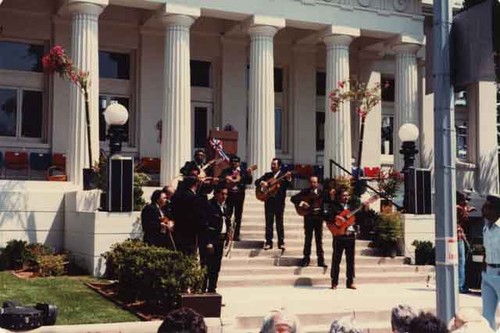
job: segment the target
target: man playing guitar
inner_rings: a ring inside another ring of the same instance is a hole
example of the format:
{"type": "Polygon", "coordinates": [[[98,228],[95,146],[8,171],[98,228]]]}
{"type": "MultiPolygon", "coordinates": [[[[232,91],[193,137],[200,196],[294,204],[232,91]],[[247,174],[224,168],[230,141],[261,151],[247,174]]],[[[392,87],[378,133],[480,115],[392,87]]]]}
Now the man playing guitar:
{"type": "Polygon", "coordinates": [[[226,183],[229,192],[228,193],[227,206],[229,219],[231,219],[234,210],[235,217],[235,221],[233,239],[235,241],[240,241],[240,232],[243,209],[246,185],[251,184],[253,179],[252,174],[252,169],[250,168],[246,170],[241,170],[240,163],[240,158],[235,155],[230,156],[231,167],[223,170],[219,178],[226,183]]]}
{"type": "Polygon", "coordinates": [[[264,249],[267,250],[272,249],[273,245],[273,226],[275,218],[276,220],[276,227],[278,238],[278,248],[285,251],[283,218],[285,206],[286,190],[290,185],[292,176],[290,172],[285,173],[280,169],[282,164],[281,160],[278,158],[274,158],[271,163],[271,172],[267,172],[260,178],[255,181],[255,186],[266,189],[270,187],[277,187],[277,191],[274,193],[274,189],[271,191],[273,194],[268,197],[265,201],[265,219],[266,223],[265,232],[265,244],[264,249]],[[281,179],[279,183],[275,184],[273,180],[281,179]]]}
{"type": "Polygon", "coordinates": [[[304,256],[301,263],[301,266],[305,267],[309,265],[310,261],[312,237],[314,231],[315,236],[317,260],[317,265],[321,267],[327,267],[324,260],[324,251],[322,245],[322,235],[323,219],[321,213],[322,196],[323,196],[322,190],[319,185],[318,178],[315,176],[310,176],[309,181],[310,187],[302,190],[297,194],[291,197],[291,201],[292,201],[301,215],[303,210],[304,218],[304,224],[305,240],[303,252],[304,256]]]}
{"type": "MultiPolygon", "coordinates": [[[[333,236],[333,256],[331,272],[331,289],[337,289],[340,265],[342,259],[342,255],[345,249],[346,255],[346,287],[350,289],[356,289],[354,283],[355,271],[354,266],[355,244],[355,237],[356,231],[354,225],[350,225],[342,235],[333,236]]],[[[327,223],[330,223],[338,217],[342,219],[339,215],[347,209],[351,210],[355,208],[351,200],[349,189],[345,187],[340,187],[336,190],[333,188],[328,189],[328,195],[325,196],[323,203],[323,217],[327,223]]]]}

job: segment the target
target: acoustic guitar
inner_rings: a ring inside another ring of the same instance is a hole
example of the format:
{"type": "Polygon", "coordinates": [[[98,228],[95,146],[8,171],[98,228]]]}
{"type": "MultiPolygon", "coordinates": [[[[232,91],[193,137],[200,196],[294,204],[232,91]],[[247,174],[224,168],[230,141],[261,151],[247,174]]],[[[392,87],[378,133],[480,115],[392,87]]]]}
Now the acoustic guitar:
{"type": "Polygon", "coordinates": [[[301,201],[308,203],[308,207],[300,206],[300,201],[295,207],[297,214],[301,216],[305,216],[311,214],[319,214],[321,211],[322,201],[322,197],[318,195],[311,192],[310,193],[301,197],[301,201]]]}
{"type": "Polygon", "coordinates": [[[226,179],[227,182],[232,183],[229,185],[234,185],[240,182],[241,180],[241,173],[244,172],[250,173],[256,170],[257,169],[257,165],[253,165],[246,169],[245,171],[241,170],[236,176],[227,176],[226,179]]]}
{"type": "Polygon", "coordinates": [[[346,209],[340,213],[336,216],[334,221],[327,221],[327,226],[333,236],[340,236],[345,235],[348,227],[355,224],[355,214],[361,210],[364,206],[364,205],[372,203],[376,201],[380,197],[377,195],[375,195],[353,210],[346,209]]]}
{"type": "Polygon", "coordinates": [[[275,196],[277,193],[281,185],[281,183],[288,175],[292,175],[295,173],[292,171],[288,171],[281,176],[277,178],[270,178],[270,179],[265,182],[267,182],[267,186],[263,186],[261,185],[257,186],[255,190],[256,198],[261,201],[265,201],[271,197],[275,196]]]}

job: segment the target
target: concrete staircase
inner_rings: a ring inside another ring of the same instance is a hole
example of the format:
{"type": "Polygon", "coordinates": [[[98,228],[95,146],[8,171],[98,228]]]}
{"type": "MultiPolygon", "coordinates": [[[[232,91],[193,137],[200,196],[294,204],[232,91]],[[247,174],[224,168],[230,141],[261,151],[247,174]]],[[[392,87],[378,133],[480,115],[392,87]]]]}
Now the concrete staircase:
{"type": "MultiPolygon", "coordinates": [[[[324,225],[323,244],[327,268],[317,267],[315,251],[315,243],[313,238],[311,265],[304,268],[299,266],[302,256],[304,239],[303,218],[297,215],[291,202],[287,197],[284,222],[286,251],[276,250],[277,238],[275,233],[273,250],[263,250],[265,224],[263,203],[255,199],[252,190],[247,190],[241,232],[242,241],[236,242],[229,257],[224,257],[217,290],[222,294],[226,306],[223,311],[226,328],[222,331],[240,333],[258,331],[265,315],[279,304],[286,307],[288,311],[296,314],[301,324],[301,332],[327,332],[333,319],[355,315],[359,327],[364,328],[364,332],[390,332],[390,311],[397,301],[389,300],[385,304],[381,298],[394,292],[405,295],[397,289],[407,285],[411,289],[425,288],[434,275],[434,267],[414,266],[406,265],[403,257],[392,258],[379,256],[376,250],[369,247],[369,241],[356,240],[356,256],[355,260],[356,274],[355,282],[359,289],[355,291],[345,289],[345,256],[341,265],[339,289],[335,291],[330,290],[330,269],[332,254],[332,237],[328,229],[324,225]]],[[[428,305],[424,303],[420,309],[428,305]]]]}

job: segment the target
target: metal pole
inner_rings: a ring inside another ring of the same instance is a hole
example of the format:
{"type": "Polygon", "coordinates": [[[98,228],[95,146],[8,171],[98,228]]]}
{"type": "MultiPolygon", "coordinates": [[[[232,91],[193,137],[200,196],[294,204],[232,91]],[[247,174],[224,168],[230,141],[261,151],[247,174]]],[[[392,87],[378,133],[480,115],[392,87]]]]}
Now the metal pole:
{"type": "Polygon", "coordinates": [[[455,137],[453,91],[450,80],[450,51],[449,38],[452,19],[452,10],[448,0],[434,0],[434,11],[433,22],[434,44],[433,56],[434,66],[433,70],[434,74],[435,140],[434,146],[435,152],[435,215],[436,219],[435,228],[436,237],[435,241],[436,247],[436,286],[437,292],[436,302],[437,316],[446,323],[454,316],[457,305],[458,296],[457,291],[457,253],[455,196],[456,186],[455,163],[456,141],[455,137]]]}

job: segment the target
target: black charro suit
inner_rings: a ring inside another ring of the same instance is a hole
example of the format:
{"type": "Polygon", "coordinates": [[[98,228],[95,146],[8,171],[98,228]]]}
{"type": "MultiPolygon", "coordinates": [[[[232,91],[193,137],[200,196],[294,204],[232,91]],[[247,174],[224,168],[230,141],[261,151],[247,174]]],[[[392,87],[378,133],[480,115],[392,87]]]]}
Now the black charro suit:
{"type": "Polygon", "coordinates": [[[177,190],[172,199],[172,215],[175,222],[174,233],[174,240],[178,251],[191,255],[195,255],[198,243],[198,237],[203,228],[206,200],[201,196],[195,193],[188,188],[181,187],[181,188],[177,190]]]}
{"type": "Polygon", "coordinates": [[[323,192],[320,188],[314,189],[308,188],[302,190],[297,194],[291,197],[291,201],[297,206],[303,201],[307,202],[311,206],[315,206],[315,202],[319,208],[304,216],[304,225],[305,239],[303,253],[305,262],[309,260],[311,253],[312,236],[314,231],[318,265],[324,265],[324,252],[322,242],[323,221],[321,204],[323,197],[323,192]]]}
{"type": "Polygon", "coordinates": [[[210,199],[205,206],[205,222],[200,239],[200,260],[202,267],[206,267],[207,271],[203,286],[203,291],[212,292],[216,292],[217,284],[225,242],[228,240],[228,233],[230,226],[230,220],[227,215],[227,209],[225,205],[219,205],[215,198],[210,199]],[[207,247],[210,243],[213,247],[213,252],[210,252],[207,247]]]}
{"type": "Polygon", "coordinates": [[[235,169],[231,167],[223,170],[219,178],[224,181],[228,177],[237,177],[239,174],[241,177],[239,182],[235,184],[227,185],[228,191],[227,207],[228,209],[228,217],[231,218],[234,212],[235,217],[235,221],[234,234],[233,236],[234,240],[239,240],[240,236],[240,232],[243,209],[244,204],[245,194],[246,185],[251,184],[253,179],[252,175],[247,173],[246,170],[241,170],[241,168],[235,169]]]}
{"type": "MultiPolygon", "coordinates": [[[[273,228],[274,220],[276,220],[276,229],[278,237],[278,247],[284,245],[284,231],[283,218],[285,206],[286,192],[291,183],[290,181],[285,178],[281,181],[281,185],[275,196],[268,198],[265,202],[265,214],[266,228],[265,232],[266,244],[272,247],[273,239],[273,228]]],[[[278,178],[286,174],[281,170],[276,174],[269,172],[265,173],[263,176],[255,181],[255,186],[260,186],[261,182],[264,181],[268,182],[272,178],[278,178]]]]}
{"type": "Polygon", "coordinates": [[[144,234],[143,239],[144,242],[149,245],[167,247],[168,245],[168,235],[161,232],[161,222],[163,215],[158,205],[154,203],[150,203],[143,208],[141,212],[141,223],[144,234]]]}

